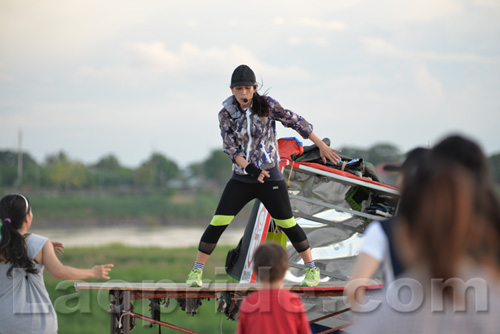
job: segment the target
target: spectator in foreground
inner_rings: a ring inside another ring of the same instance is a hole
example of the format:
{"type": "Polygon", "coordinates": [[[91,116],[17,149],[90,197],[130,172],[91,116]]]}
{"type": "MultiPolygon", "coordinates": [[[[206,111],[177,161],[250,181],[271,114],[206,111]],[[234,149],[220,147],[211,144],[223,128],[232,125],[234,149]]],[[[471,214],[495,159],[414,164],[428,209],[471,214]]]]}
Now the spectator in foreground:
{"type": "Polygon", "coordinates": [[[476,211],[474,231],[471,237],[471,246],[470,253],[475,260],[498,272],[500,265],[500,202],[495,189],[495,185],[487,158],[480,147],[477,143],[465,137],[458,135],[452,135],[445,138],[433,148],[433,157],[457,164],[465,168],[466,171],[471,174],[477,195],[475,201],[476,211]]]}
{"type": "MultiPolygon", "coordinates": [[[[365,287],[371,283],[371,278],[381,266],[383,269],[384,285],[388,285],[398,276],[404,271],[404,267],[399,258],[395,249],[394,234],[394,218],[392,217],[382,221],[374,221],[369,224],[364,234],[364,239],[360,249],[348,283],[344,292],[348,299],[350,307],[355,310],[358,304],[363,304],[365,297],[365,287]]],[[[403,189],[405,181],[413,177],[419,164],[426,158],[430,150],[426,148],[418,147],[409,151],[403,163],[399,166],[388,165],[386,170],[398,172],[396,186],[400,191],[403,189]]]]}
{"type": "Polygon", "coordinates": [[[279,244],[270,242],[259,246],[254,255],[254,270],[256,273],[262,289],[247,296],[243,301],[240,308],[239,319],[237,330],[237,334],[253,333],[266,334],[287,333],[291,334],[295,333],[306,334],[312,333],[311,331],[303,303],[298,295],[287,290],[281,289],[284,279],[285,274],[289,267],[288,254],[279,244]]]}
{"type": "Polygon", "coordinates": [[[478,204],[478,200],[488,191],[465,166],[440,154],[438,150],[432,149],[430,156],[431,160],[418,166],[415,176],[406,182],[401,197],[401,202],[395,222],[395,233],[400,257],[407,269],[403,275],[370,301],[372,306],[380,304],[378,308],[367,309],[360,313],[352,330],[353,333],[496,333],[500,325],[500,294],[498,281],[491,274],[489,268],[471,256],[471,250],[477,246],[477,241],[483,234],[476,231],[478,218],[489,216],[481,210],[492,207],[493,203],[484,207],[478,204]]]}
{"type": "Polygon", "coordinates": [[[62,280],[76,280],[89,278],[108,279],[112,264],[97,265],[90,269],[79,269],[63,265],[56,256],[54,246],[46,237],[28,233],[33,221],[33,215],[30,203],[26,196],[19,194],[5,195],[0,201],[0,218],[2,222],[0,244],[0,332],[7,334],[56,334],[58,329],[56,312],[50,300],[44,282],[43,275],[44,267],[55,277],[62,280]]]}

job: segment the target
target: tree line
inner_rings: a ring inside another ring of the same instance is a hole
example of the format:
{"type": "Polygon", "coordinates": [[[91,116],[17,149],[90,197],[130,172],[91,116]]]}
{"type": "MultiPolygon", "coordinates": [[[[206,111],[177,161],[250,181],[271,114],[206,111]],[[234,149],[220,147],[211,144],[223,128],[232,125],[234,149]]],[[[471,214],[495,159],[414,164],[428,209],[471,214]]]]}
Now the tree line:
{"type": "MultiPolygon", "coordinates": [[[[7,188],[20,187],[34,189],[78,190],[93,189],[132,189],[201,188],[217,186],[224,186],[231,174],[231,163],[226,154],[219,149],[214,149],[204,161],[194,163],[183,169],[172,159],[159,152],[153,153],[136,168],[129,168],[122,166],[118,159],[112,154],[101,157],[95,164],[87,164],[70,158],[66,152],[60,152],[47,156],[44,162],[39,163],[27,152],[22,152],[21,159],[17,152],[8,150],[0,151],[0,187],[7,188]]],[[[368,148],[346,147],[341,148],[343,157],[362,158],[376,166],[381,163],[402,161],[405,155],[395,145],[384,143],[374,145],[368,148]]],[[[496,182],[500,184],[500,152],[489,157],[493,175],[496,182]]]]}
{"type": "Polygon", "coordinates": [[[204,161],[192,164],[185,169],[181,170],[175,161],[158,152],[152,154],[136,168],[130,168],[123,166],[115,155],[111,154],[101,157],[96,163],[87,164],[71,158],[63,151],[47,156],[43,162],[39,163],[27,152],[23,152],[20,161],[18,152],[6,150],[0,152],[0,187],[9,188],[21,187],[32,189],[46,189],[69,190],[102,189],[125,188],[150,189],[208,187],[214,184],[222,184],[231,173],[231,163],[225,154],[219,150],[213,150],[208,158],[204,161]]]}

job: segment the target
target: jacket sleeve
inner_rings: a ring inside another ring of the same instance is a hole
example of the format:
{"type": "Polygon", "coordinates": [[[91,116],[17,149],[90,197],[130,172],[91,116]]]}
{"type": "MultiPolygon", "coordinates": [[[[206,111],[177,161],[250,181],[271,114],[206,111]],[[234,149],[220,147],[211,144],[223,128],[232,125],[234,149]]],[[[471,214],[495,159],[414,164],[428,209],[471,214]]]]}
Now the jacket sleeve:
{"type": "Polygon", "coordinates": [[[275,100],[269,97],[268,97],[270,116],[279,121],[286,127],[291,128],[298,132],[304,139],[308,139],[310,135],[313,131],[313,125],[305,120],[304,118],[290,110],[284,108],[275,100]]]}
{"type": "Polygon", "coordinates": [[[223,143],[223,150],[229,157],[234,163],[237,156],[243,156],[244,158],[244,153],[237,141],[233,130],[231,126],[231,117],[228,111],[224,107],[219,113],[218,118],[219,116],[219,122],[220,132],[222,137],[223,143]]]}

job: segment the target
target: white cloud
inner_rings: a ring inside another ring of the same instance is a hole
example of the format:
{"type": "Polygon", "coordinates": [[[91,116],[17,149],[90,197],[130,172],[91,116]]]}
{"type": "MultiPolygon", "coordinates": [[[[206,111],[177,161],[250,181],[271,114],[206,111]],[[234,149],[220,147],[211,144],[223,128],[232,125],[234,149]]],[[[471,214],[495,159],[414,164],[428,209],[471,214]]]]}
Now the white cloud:
{"type": "Polygon", "coordinates": [[[405,51],[398,47],[388,42],[381,38],[371,37],[361,37],[361,43],[365,50],[373,54],[392,57],[401,58],[408,58],[412,56],[409,52],[405,51]]]}
{"type": "Polygon", "coordinates": [[[465,53],[461,54],[457,53],[446,53],[442,54],[435,52],[422,52],[419,57],[423,59],[430,60],[446,61],[459,62],[473,62],[489,64],[495,63],[500,65],[500,56],[493,56],[489,57],[471,53],[465,53]]]}
{"type": "Polygon", "coordinates": [[[199,22],[197,20],[193,19],[189,19],[186,21],[186,25],[189,27],[199,27],[199,22]]]}
{"type": "Polygon", "coordinates": [[[388,22],[410,23],[423,22],[445,18],[465,11],[463,2],[459,0],[420,0],[400,1],[386,0],[372,1],[368,0],[363,5],[369,14],[375,14],[367,19],[373,19],[382,20],[388,22]]]}
{"type": "Polygon", "coordinates": [[[2,58],[7,59],[13,63],[22,63],[24,67],[38,67],[43,63],[58,63],[80,57],[101,43],[105,43],[114,37],[127,26],[144,24],[145,17],[149,16],[154,9],[147,6],[138,6],[126,5],[118,1],[103,1],[98,3],[90,1],[75,1],[55,0],[48,2],[19,0],[3,0],[0,10],[0,42],[3,47],[2,52],[2,58]]]}
{"type": "Polygon", "coordinates": [[[272,24],[281,28],[286,28],[287,36],[285,40],[289,46],[299,47],[306,45],[312,45],[321,48],[326,48],[331,45],[331,33],[347,30],[345,24],[339,21],[333,20],[325,20],[317,18],[307,17],[303,17],[295,19],[287,19],[281,16],[272,18],[272,24]]]}
{"type": "Polygon", "coordinates": [[[483,6],[491,8],[498,9],[500,8],[500,1],[496,0],[473,0],[472,2],[480,6],[483,6]]]}
{"type": "Polygon", "coordinates": [[[6,84],[15,81],[15,76],[9,71],[5,68],[7,67],[2,64],[0,64],[0,84],[6,84]]]}
{"type": "Polygon", "coordinates": [[[440,53],[436,52],[419,50],[415,51],[406,50],[381,38],[375,37],[365,37],[361,39],[361,43],[365,50],[375,55],[378,55],[403,59],[410,60],[420,60],[418,61],[426,60],[439,61],[462,62],[494,63],[500,64],[500,56],[486,56],[475,54],[469,52],[465,53],[440,53]]]}
{"type": "Polygon", "coordinates": [[[371,86],[375,87],[384,84],[386,84],[392,80],[400,80],[400,76],[394,75],[391,79],[386,76],[353,75],[351,76],[339,76],[328,80],[328,85],[337,90],[342,88],[350,90],[357,87],[363,89],[371,86]]]}
{"type": "Polygon", "coordinates": [[[421,93],[428,101],[433,103],[440,102],[444,99],[445,95],[442,82],[437,78],[432,75],[429,70],[426,66],[419,66],[415,71],[415,76],[416,84],[418,88],[421,93]]]}
{"type": "Polygon", "coordinates": [[[316,45],[317,47],[324,48],[328,47],[331,44],[329,39],[328,38],[318,37],[316,38],[315,38],[311,41],[313,45],[316,45]]]}
{"type": "Polygon", "coordinates": [[[339,21],[329,20],[328,21],[324,20],[307,17],[303,17],[298,21],[299,25],[306,27],[311,27],[317,29],[327,30],[334,31],[342,31],[346,29],[346,28],[345,24],[339,21]]]}
{"type": "Polygon", "coordinates": [[[272,23],[279,26],[281,25],[285,25],[286,23],[286,19],[282,17],[276,17],[272,19],[272,23]]]}
{"type": "Polygon", "coordinates": [[[302,40],[298,37],[297,36],[293,36],[288,39],[288,44],[292,46],[299,46],[303,44],[302,40]]]}
{"type": "Polygon", "coordinates": [[[185,75],[196,77],[208,75],[216,75],[227,71],[228,63],[237,65],[239,61],[252,63],[256,62],[250,51],[236,45],[230,46],[227,50],[213,48],[209,49],[202,49],[192,43],[184,43],[176,49],[168,49],[163,42],[141,43],[128,44],[124,49],[123,55],[119,63],[107,66],[83,66],[78,69],[75,76],[78,81],[86,80],[107,81],[123,84],[144,81],[156,80],[167,75],[173,79],[185,75]]]}
{"type": "Polygon", "coordinates": [[[168,77],[175,81],[180,77],[189,76],[192,81],[195,77],[220,76],[227,80],[228,74],[241,63],[250,64],[256,73],[266,73],[266,76],[274,76],[279,77],[283,80],[307,80],[311,78],[307,72],[295,66],[284,68],[269,65],[255,57],[249,49],[236,45],[231,45],[227,49],[213,48],[203,49],[191,43],[184,43],[176,50],[168,49],[161,41],[151,43],[133,43],[126,48],[128,60],[115,65],[100,68],[89,66],[79,68],[76,73],[76,80],[81,81],[89,80],[96,81],[109,81],[121,84],[142,84],[147,81],[168,77]]]}
{"type": "Polygon", "coordinates": [[[308,17],[304,17],[288,19],[282,16],[278,16],[271,19],[272,24],[276,26],[287,26],[288,29],[298,29],[311,28],[317,30],[330,31],[342,31],[346,30],[345,24],[340,21],[334,20],[325,20],[317,18],[308,17]]]}
{"type": "Polygon", "coordinates": [[[206,152],[212,147],[220,147],[216,114],[229,91],[227,87],[232,70],[242,62],[250,65],[274,97],[313,122],[322,136],[335,131],[335,140],[360,146],[385,138],[398,141],[411,131],[411,146],[428,135],[407,125],[415,122],[433,129],[432,137],[450,128],[447,119],[455,112],[469,115],[454,121],[454,127],[471,129],[498,151],[498,112],[500,101],[495,89],[499,84],[500,73],[498,0],[383,0],[315,1],[314,5],[300,0],[256,1],[249,7],[237,2],[205,1],[186,2],[157,0],[131,1],[127,0],[83,1],[53,0],[49,1],[3,0],[0,4],[0,128],[0,146],[9,140],[4,133],[28,127],[39,152],[50,152],[66,147],[72,155],[86,148],[88,156],[101,152],[101,144],[109,139],[115,145],[104,150],[132,156],[128,149],[134,147],[135,156],[145,157],[144,148],[150,148],[152,140],[158,143],[182,140],[191,147],[200,143],[188,143],[192,138],[181,131],[185,127],[212,139],[203,142],[206,152]],[[422,104],[432,116],[432,123],[421,116],[422,104]],[[165,126],[176,126],[174,136],[167,136],[165,126]],[[107,134],[111,123],[121,128],[107,134]],[[384,126],[402,131],[376,131],[384,126]],[[350,124],[365,128],[353,132],[350,124]],[[141,142],[134,146],[134,139],[141,142]]]}
{"type": "Polygon", "coordinates": [[[137,59],[147,67],[154,69],[157,73],[183,71],[188,67],[190,62],[189,60],[199,55],[200,51],[195,45],[187,43],[183,44],[179,49],[178,53],[173,52],[166,49],[163,43],[159,42],[155,42],[153,43],[139,43],[131,44],[129,47],[133,53],[137,54],[137,59]]]}

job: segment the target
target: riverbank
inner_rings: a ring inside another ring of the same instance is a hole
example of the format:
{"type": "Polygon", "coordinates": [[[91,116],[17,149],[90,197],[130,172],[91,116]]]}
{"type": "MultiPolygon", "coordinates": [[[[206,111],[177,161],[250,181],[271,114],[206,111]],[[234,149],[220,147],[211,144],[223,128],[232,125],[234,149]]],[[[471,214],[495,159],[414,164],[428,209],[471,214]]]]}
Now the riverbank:
{"type": "MultiPolygon", "coordinates": [[[[66,250],[64,254],[58,256],[65,265],[82,268],[91,268],[94,264],[111,263],[115,264],[110,274],[111,282],[156,283],[185,282],[187,275],[192,268],[196,254],[196,248],[179,248],[167,250],[155,247],[129,247],[116,245],[97,247],[75,247],[64,240],[66,244],[66,250]]],[[[44,273],[46,287],[58,316],[59,334],[69,334],[110,333],[109,297],[107,291],[93,290],[82,290],[75,292],[74,281],[61,281],[52,277],[48,272],[44,273]]],[[[237,322],[228,319],[224,313],[216,311],[217,307],[215,299],[208,300],[204,299],[198,313],[194,316],[182,311],[176,299],[171,299],[168,304],[160,308],[161,320],[200,333],[235,333],[237,322]]],[[[217,247],[205,267],[204,274],[204,282],[234,282],[223,269],[227,252],[233,247],[221,246],[217,247]]],[[[130,332],[136,334],[155,334],[159,332],[157,324],[151,329],[148,322],[136,319],[136,327],[130,332]]],[[[149,316],[149,299],[133,301],[134,311],[149,316]]],[[[161,333],[180,333],[163,327],[161,333]]],[[[103,280],[88,280],[90,283],[103,280]]]]}
{"type": "MultiPolygon", "coordinates": [[[[175,227],[169,226],[147,227],[127,227],[103,227],[69,228],[31,228],[30,232],[49,237],[50,241],[58,241],[63,243],[66,248],[73,247],[93,247],[104,246],[112,244],[121,244],[125,246],[136,247],[184,248],[189,247],[197,247],[200,239],[206,227],[175,227]]],[[[244,227],[234,226],[230,225],[220,239],[219,244],[222,245],[236,246],[244,232],[244,227]]]]}

